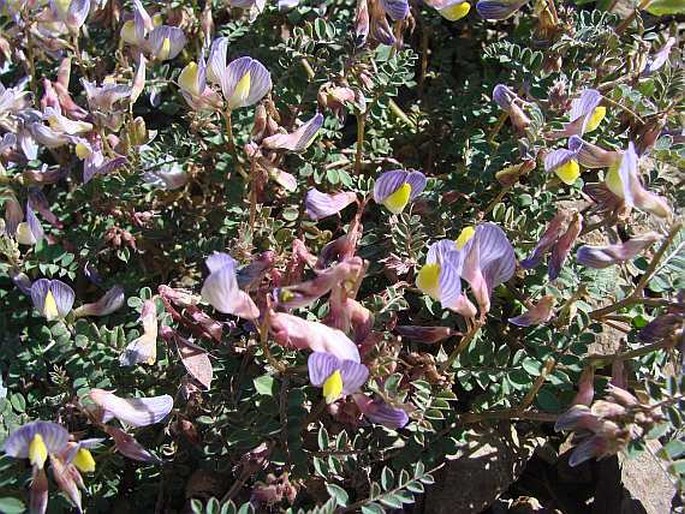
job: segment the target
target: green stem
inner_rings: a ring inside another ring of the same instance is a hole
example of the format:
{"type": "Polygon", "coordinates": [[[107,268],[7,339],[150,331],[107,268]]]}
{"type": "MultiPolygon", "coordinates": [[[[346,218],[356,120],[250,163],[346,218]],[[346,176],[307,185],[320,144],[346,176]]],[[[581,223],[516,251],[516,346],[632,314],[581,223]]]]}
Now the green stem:
{"type": "Polygon", "coordinates": [[[363,153],[363,146],[365,134],[366,113],[360,113],[357,119],[357,139],[356,146],[355,167],[355,171],[358,176],[361,172],[361,168],[363,153]]]}
{"type": "Polygon", "coordinates": [[[479,320],[478,320],[462,339],[458,345],[453,350],[448,357],[448,358],[440,367],[439,371],[442,373],[449,369],[453,362],[468,346],[471,341],[479,331],[484,322],[479,320]]]}
{"type": "Polygon", "coordinates": [[[238,158],[237,150],[233,133],[232,118],[232,113],[230,109],[227,109],[224,113],[224,117],[226,125],[226,134],[228,146],[229,153],[230,153],[234,162],[235,169],[245,180],[250,179],[246,172],[242,168],[242,166],[238,158]]]}

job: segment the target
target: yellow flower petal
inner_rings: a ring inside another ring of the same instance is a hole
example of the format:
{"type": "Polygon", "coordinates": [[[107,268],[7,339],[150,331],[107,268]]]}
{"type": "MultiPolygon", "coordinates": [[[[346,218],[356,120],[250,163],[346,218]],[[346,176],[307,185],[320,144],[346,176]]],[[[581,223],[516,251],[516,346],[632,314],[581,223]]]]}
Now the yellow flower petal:
{"type": "Polygon", "coordinates": [[[439,299],[440,294],[439,277],[441,268],[438,263],[434,263],[430,264],[426,264],[420,269],[416,279],[416,285],[421,291],[435,299],[439,299]]]}
{"type": "Polygon", "coordinates": [[[179,76],[178,80],[180,88],[183,90],[190,93],[195,96],[199,96],[200,95],[198,79],[199,73],[199,68],[196,62],[192,62],[185,66],[179,76]]]}
{"type": "Polygon", "coordinates": [[[82,160],[89,156],[91,153],[91,149],[85,144],[81,143],[77,143],[75,147],[75,152],[77,156],[80,160],[82,160]]]}
{"type": "Polygon", "coordinates": [[[604,118],[606,114],[606,107],[602,106],[597,106],[594,110],[590,116],[588,121],[586,125],[585,132],[591,132],[598,128],[601,122],[604,118]]]}
{"type": "Polygon", "coordinates": [[[566,184],[569,185],[573,184],[577,180],[580,175],[580,168],[578,162],[575,160],[570,160],[554,169],[555,174],[566,184]]]}
{"type": "Polygon", "coordinates": [[[463,229],[458,237],[455,242],[457,249],[461,250],[475,234],[475,228],[472,226],[468,226],[463,229]]]}
{"type": "Polygon", "coordinates": [[[45,298],[43,310],[43,314],[49,321],[54,319],[58,317],[59,313],[54,296],[49,289],[45,298]]]}
{"type": "Polygon", "coordinates": [[[446,19],[450,21],[456,21],[464,17],[469,13],[471,6],[468,2],[463,2],[454,4],[445,8],[440,10],[439,13],[446,19]]]}
{"type": "Polygon", "coordinates": [[[54,3],[55,6],[57,11],[62,18],[66,17],[67,14],[71,3],[71,0],[55,0],[54,3]]]}
{"type": "Polygon", "coordinates": [[[343,389],[343,383],[342,376],[339,370],[336,370],[326,379],[323,385],[323,392],[326,402],[326,403],[330,404],[336,401],[341,396],[343,389]]]}
{"type": "Polygon", "coordinates": [[[228,103],[230,108],[232,109],[245,103],[250,91],[251,83],[251,76],[249,70],[237,83],[232,96],[228,103]]]}
{"type": "Polygon", "coordinates": [[[168,59],[169,56],[171,51],[171,43],[169,38],[165,37],[160,48],[160,50],[157,56],[158,59],[163,61],[164,60],[168,59]]]}
{"type": "Polygon", "coordinates": [[[82,472],[91,472],[95,471],[96,464],[94,459],[91,453],[88,449],[84,448],[80,448],[77,452],[72,461],[75,467],[82,472]]]}
{"type": "Polygon", "coordinates": [[[619,171],[619,164],[615,164],[615,165],[611,167],[607,173],[605,180],[606,185],[610,191],[616,195],[620,198],[624,197],[622,180],[619,171]]]}
{"type": "Polygon", "coordinates": [[[408,203],[411,195],[411,185],[407,183],[403,183],[398,189],[383,200],[383,205],[394,214],[398,214],[402,212],[408,203]]]}
{"type": "Polygon", "coordinates": [[[129,20],[124,23],[120,32],[120,36],[124,42],[131,45],[135,45],[139,43],[136,32],[134,20],[129,20]]]}
{"type": "Polygon", "coordinates": [[[29,459],[32,465],[42,469],[44,465],[48,455],[48,451],[46,446],[41,435],[39,434],[35,434],[29,445],[28,456],[29,454],[29,459]]]}

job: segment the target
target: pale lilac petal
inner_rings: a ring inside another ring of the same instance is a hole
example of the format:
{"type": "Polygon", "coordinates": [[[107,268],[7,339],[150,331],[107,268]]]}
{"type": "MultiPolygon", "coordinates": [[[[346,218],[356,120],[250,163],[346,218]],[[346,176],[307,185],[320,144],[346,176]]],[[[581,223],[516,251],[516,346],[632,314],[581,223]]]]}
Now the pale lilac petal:
{"type": "Polygon", "coordinates": [[[345,396],[357,392],[366,382],[369,376],[369,370],[365,365],[355,362],[356,361],[344,360],[340,369],[343,382],[343,396],[345,396]]]}
{"type": "Polygon", "coordinates": [[[518,316],[509,319],[509,322],[520,327],[528,327],[528,326],[544,324],[550,320],[553,314],[553,309],[555,302],[553,295],[546,295],[535,305],[522,314],[518,316]]]}
{"type": "Polygon", "coordinates": [[[205,281],[201,293],[202,297],[216,309],[225,314],[232,314],[247,319],[256,319],[259,315],[259,310],[248,294],[238,288],[234,261],[227,255],[215,253],[207,259],[207,264],[210,269],[210,274],[205,281]]]}
{"type": "Polygon", "coordinates": [[[265,96],[271,88],[272,84],[269,71],[258,61],[249,57],[241,57],[228,64],[221,76],[221,90],[231,110],[238,108],[245,107],[255,104],[265,96]],[[249,73],[249,82],[246,90],[237,90],[237,87],[249,73]]]}
{"type": "Polygon", "coordinates": [[[69,440],[70,436],[69,432],[59,424],[43,421],[35,421],[22,426],[11,433],[4,443],[4,451],[7,455],[15,458],[24,459],[29,458],[29,446],[36,434],[40,434],[47,448],[49,453],[60,453],[66,446],[69,440]]]}
{"type": "Polygon", "coordinates": [[[669,37],[665,44],[650,58],[645,70],[645,74],[650,74],[656,71],[662,67],[668,60],[672,48],[675,44],[677,40],[673,37],[669,37]]]}
{"type": "Polygon", "coordinates": [[[376,424],[380,424],[392,429],[398,429],[407,425],[409,421],[407,413],[402,409],[391,406],[380,398],[373,400],[362,394],[356,394],[352,397],[362,413],[370,421],[376,424]]]}
{"type": "Polygon", "coordinates": [[[628,148],[623,154],[623,158],[619,167],[618,171],[621,181],[623,196],[626,205],[630,207],[634,206],[642,210],[653,214],[660,217],[666,217],[670,216],[671,212],[667,202],[661,197],[645,189],[641,181],[638,171],[638,158],[634,144],[630,142],[628,148]]]}
{"type": "Polygon", "coordinates": [[[115,395],[111,392],[100,389],[92,389],[89,394],[92,401],[97,405],[102,408],[105,414],[105,419],[115,417],[122,422],[133,427],[142,427],[157,423],[164,419],[171,411],[173,407],[173,398],[168,395],[163,395],[154,397],[132,398],[122,398],[115,395]]]}
{"type": "Polygon", "coordinates": [[[476,9],[481,17],[488,20],[503,20],[508,18],[529,1],[530,0],[517,0],[513,1],[509,0],[479,0],[476,5],[476,9]]]}
{"type": "Polygon", "coordinates": [[[161,25],[153,29],[149,36],[147,43],[147,48],[153,57],[162,61],[173,59],[181,52],[186,43],[186,38],[182,29],[175,27],[165,25],[161,25]]]}
{"type": "Polygon", "coordinates": [[[600,428],[602,422],[593,415],[589,407],[583,404],[578,404],[573,406],[558,417],[555,423],[555,431],[559,432],[564,431],[596,430],[600,428]]]}
{"type": "Polygon", "coordinates": [[[509,111],[511,108],[513,102],[518,98],[514,91],[508,87],[502,84],[497,84],[493,90],[492,97],[495,102],[499,107],[505,111],[509,111]]]}
{"type": "Polygon", "coordinates": [[[48,500],[49,496],[48,491],[48,481],[45,469],[34,467],[32,474],[32,480],[30,488],[29,507],[29,512],[32,514],[45,514],[47,510],[48,500]]]}
{"type": "Polygon", "coordinates": [[[282,187],[287,191],[292,192],[297,189],[297,180],[294,175],[279,169],[274,169],[269,171],[269,176],[282,187]]]}
{"type": "Polygon", "coordinates": [[[544,160],[545,171],[550,172],[572,160],[577,159],[576,153],[570,150],[564,149],[558,149],[548,153],[544,160]]]}
{"type": "MultiPolygon", "coordinates": [[[[586,89],[581,92],[580,96],[572,101],[570,115],[571,124],[572,123],[580,119],[584,120],[591,115],[602,100],[602,96],[599,91],[592,89],[586,89]]],[[[583,130],[585,124],[583,122],[583,130]]]]}
{"type": "Polygon", "coordinates": [[[213,273],[225,267],[229,267],[234,270],[238,267],[238,262],[229,255],[225,253],[217,252],[213,252],[206,260],[206,265],[210,273],[213,273]]]}
{"type": "Polygon", "coordinates": [[[586,141],[576,135],[569,137],[568,146],[569,150],[575,153],[578,161],[584,168],[603,168],[610,167],[620,161],[621,157],[621,153],[616,151],[609,151],[586,141]]]}
{"type": "Polygon", "coordinates": [[[14,195],[9,195],[5,200],[5,230],[8,235],[14,236],[20,223],[24,220],[24,212],[19,202],[14,195]]]}
{"type": "Polygon", "coordinates": [[[353,192],[342,192],[330,194],[321,192],[314,188],[307,192],[305,199],[305,206],[307,215],[314,220],[318,220],[336,214],[352,203],[357,200],[357,195],[353,192]]]}
{"type": "Polygon", "coordinates": [[[213,40],[209,53],[207,71],[207,80],[212,83],[217,84],[221,84],[221,78],[227,66],[227,52],[229,43],[229,39],[226,37],[221,37],[213,40]]]}
{"type": "Polygon", "coordinates": [[[442,307],[457,311],[462,294],[461,281],[461,274],[463,267],[463,252],[454,251],[446,255],[441,265],[439,277],[440,300],[442,307]]]}
{"type": "Polygon", "coordinates": [[[64,20],[65,24],[73,31],[76,31],[81,28],[89,14],[91,4],[90,0],[71,0],[66,18],[64,20]]]}
{"type": "Polygon", "coordinates": [[[75,316],[107,316],[118,310],[124,305],[125,299],[125,295],[123,287],[118,285],[115,285],[104,294],[100,299],[93,303],[85,304],[74,310],[75,316]]]}
{"type": "Polygon", "coordinates": [[[427,179],[425,175],[420,171],[414,170],[410,170],[406,178],[406,183],[408,183],[411,187],[410,201],[415,200],[418,195],[422,193],[425,188],[427,184],[427,179]]]}
{"type": "Polygon", "coordinates": [[[623,243],[606,246],[591,246],[583,245],[577,250],[576,259],[578,263],[584,266],[599,269],[608,267],[632,259],[662,237],[657,232],[649,232],[630,239],[623,243]]]}
{"type": "Polygon", "coordinates": [[[381,203],[389,196],[396,192],[407,180],[408,172],[404,170],[393,170],[382,173],[376,181],[374,187],[374,201],[377,203],[381,203]]]}
{"type": "Polygon", "coordinates": [[[574,448],[569,460],[569,466],[574,467],[579,465],[593,458],[602,456],[607,452],[608,442],[602,435],[594,435],[584,440],[574,448]]]}
{"type": "Polygon", "coordinates": [[[311,384],[318,387],[322,387],[325,381],[337,370],[341,370],[342,362],[335,356],[326,352],[313,352],[308,359],[308,365],[309,379],[311,384]]]}
{"type": "Polygon", "coordinates": [[[286,150],[296,152],[301,152],[311,145],[319,130],[323,124],[324,118],[321,113],[317,113],[314,117],[304,124],[294,132],[287,134],[276,134],[266,138],[262,142],[262,147],[267,149],[276,150],[286,150]]]}
{"type": "Polygon", "coordinates": [[[75,293],[71,287],[64,283],[58,280],[39,279],[31,286],[31,295],[35,308],[44,315],[45,311],[45,302],[49,292],[51,293],[55,303],[59,317],[65,317],[71,311],[75,298],[75,293]]]}
{"type": "Polygon", "coordinates": [[[409,14],[409,5],[407,0],[380,0],[383,9],[393,21],[397,21],[404,20],[409,14]]]}

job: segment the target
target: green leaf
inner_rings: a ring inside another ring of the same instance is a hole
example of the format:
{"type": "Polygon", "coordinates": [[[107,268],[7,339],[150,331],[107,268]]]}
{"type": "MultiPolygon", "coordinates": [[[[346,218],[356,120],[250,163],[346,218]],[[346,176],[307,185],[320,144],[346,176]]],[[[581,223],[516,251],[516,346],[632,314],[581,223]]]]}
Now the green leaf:
{"type": "Polygon", "coordinates": [[[335,484],[326,484],[326,489],[333,499],[334,498],[338,506],[345,507],[349,499],[348,493],[341,487],[335,484]]]}
{"type": "Polygon", "coordinates": [[[256,390],[260,395],[269,396],[274,396],[276,387],[275,381],[272,375],[264,375],[256,378],[253,381],[256,390]]]}
{"type": "Polygon", "coordinates": [[[23,502],[18,499],[10,497],[4,497],[0,499],[0,511],[3,514],[20,514],[26,511],[26,508],[23,502]]]}
{"type": "Polygon", "coordinates": [[[375,503],[369,503],[369,504],[362,506],[361,509],[362,514],[384,514],[385,510],[379,505],[375,503]]]}
{"type": "Polygon", "coordinates": [[[679,14],[685,14],[685,0],[655,0],[645,9],[651,14],[657,16],[661,16],[679,14]]]}

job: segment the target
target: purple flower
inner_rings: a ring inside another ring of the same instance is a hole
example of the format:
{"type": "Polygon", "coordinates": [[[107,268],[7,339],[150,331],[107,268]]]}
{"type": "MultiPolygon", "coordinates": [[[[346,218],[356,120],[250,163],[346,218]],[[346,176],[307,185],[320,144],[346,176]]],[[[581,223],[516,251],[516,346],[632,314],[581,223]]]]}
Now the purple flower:
{"type": "Polygon", "coordinates": [[[81,27],[84,23],[89,13],[91,4],[90,0],[50,0],[50,7],[55,18],[63,22],[71,32],[78,32],[81,27]]]}
{"type": "Polygon", "coordinates": [[[250,106],[258,102],[268,93],[272,86],[271,76],[268,70],[258,61],[249,57],[241,57],[231,62],[222,72],[220,78],[221,89],[229,110],[250,106]]]}
{"type": "Polygon", "coordinates": [[[599,269],[608,267],[631,259],[658,240],[662,237],[657,232],[649,232],[630,239],[623,243],[606,246],[591,246],[583,245],[577,250],[576,259],[578,263],[584,266],[599,269]]]}
{"type": "Polygon", "coordinates": [[[529,0],[479,0],[476,5],[476,9],[481,17],[487,20],[503,20],[508,18],[514,14],[519,9],[523,6],[528,3],[529,0]]]}
{"type": "Polygon", "coordinates": [[[117,427],[107,425],[102,429],[111,436],[119,453],[133,460],[144,462],[158,463],[161,462],[158,458],[153,455],[138,442],[134,437],[117,427]]]}
{"type": "Polygon", "coordinates": [[[660,69],[662,67],[668,62],[668,58],[672,49],[676,42],[675,37],[669,37],[662,47],[654,54],[649,59],[646,67],[642,75],[649,75],[660,69]]]}
{"type": "Polygon", "coordinates": [[[26,220],[17,224],[15,232],[17,243],[31,246],[36,244],[42,240],[44,236],[44,231],[41,224],[29,202],[27,202],[26,211],[26,220]]]}
{"type": "Polygon", "coordinates": [[[394,214],[398,214],[402,212],[408,203],[415,200],[418,195],[424,190],[427,182],[425,175],[419,171],[392,170],[384,172],[376,181],[374,188],[374,199],[376,203],[382,204],[394,214]]]}
{"type": "Polygon", "coordinates": [[[356,392],[364,385],[369,375],[369,370],[364,364],[351,360],[342,360],[334,355],[324,352],[313,352],[308,359],[308,367],[310,382],[317,387],[322,387],[326,403],[331,404],[338,400],[356,392]]]}
{"type": "Polygon", "coordinates": [[[64,318],[71,311],[75,298],[75,294],[72,288],[66,284],[58,280],[51,280],[43,278],[34,282],[31,287],[31,297],[35,308],[49,321],[59,318],[64,318]]]}
{"type": "Polygon", "coordinates": [[[416,277],[416,286],[423,292],[441,303],[442,307],[462,312],[459,308],[462,296],[461,279],[461,274],[463,263],[463,255],[457,251],[457,246],[453,240],[445,239],[432,244],[429,248],[425,263],[419,271],[416,277]]]}
{"type": "Polygon", "coordinates": [[[553,280],[557,278],[564,263],[571,249],[582,229],[583,223],[583,219],[580,213],[574,213],[572,216],[566,231],[557,241],[552,248],[552,253],[548,265],[548,274],[550,279],[553,280]]]}
{"type": "Polygon", "coordinates": [[[20,459],[30,459],[32,466],[42,469],[49,455],[60,453],[66,446],[70,437],[69,432],[59,424],[42,421],[35,421],[24,425],[11,433],[4,443],[4,451],[8,456],[20,459]]]}
{"type": "Polygon", "coordinates": [[[394,407],[383,400],[379,398],[373,400],[364,394],[359,393],[352,396],[363,415],[368,418],[371,422],[385,426],[392,429],[397,429],[402,428],[408,424],[409,420],[407,412],[400,408],[394,407]]]}
{"type": "Polygon", "coordinates": [[[425,2],[438,11],[442,17],[450,21],[456,21],[466,16],[470,12],[471,4],[465,0],[432,0],[425,2]]]}
{"type": "Polygon", "coordinates": [[[186,43],[186,38],[181,28],[164,25],[162,25],[154,28],[147,39],[145,47],[152,58],[161,61],[174,59],[181,51],[186,43]]]}
{"type": "Polygon", "coordinates": [[[311,145],[323,124],[324,118],[321,112],[317,114],[293,132],[284,134],[279,133],[266,138],[262,141],[262,147],[271,150],[285,150],[295,152],[302,152],[311,145]]]}
{"type": "Polygon", "coordinates": [[[543,324],[549,321],[553,314],[553,309],[555,302],[553,295],[545,295],[539,302],[522,314],[513,318],[509,318],[509,322],[520,327],[527,327],[533,325],[538,325],[543,324]]]}
{"type": "Polygon", "coordinates": [[[163,395],[154,397],[132,398],[122,398],[108,391],[95,388],[88,393],[90,398],[102,411],[102,418],[103,424],[114,418],[132,427],[142,427],[157,423],[164,419],[171,411],[173,407],[173,398],[168,395],[163,395]]]}
{"type": "Polygon", "coordinates": [[[380,4],[389,17],[394,21],[398,21],[403,20],[409,15],[409,5],[407,0],[380,0],[380,4]]]}
{"type": "Polygon", "coordinates": [[[307,193],[305,197],[305,207],[307,215],[314,220],[318,220],[336,214],[349,205],[357,200],[357,195],[353,192],[341,192],[330,194],[321,192],[312,187],[307,193]]]}
{"type": "Polygon", "coordinates": [[[227,37],[221,37],[214,40],[212,43],[209,53],[206,75],[207,80],[212,83],[219,85],[221,84],[221,78],[227,66],[227,52],[229,41],[227,37]]]}
{"type": "Polygon", "coordinates": [[[573,152],[578,162],[585,168],[599,168],[610,167],[621,161],[622,156],[621,152],[607,150],[586,141],[576,135],[569,137],[568,145],[569,151],[573,152]]]}
{"type": "Polygon", "coordinates": [[[596,130],[606,114],[606,107],[598,105],[602,102],[602,96],[599,91],[592,89],[586,89],[581,92],[580,96],[572,101],[570,115],[570,122],[564,124],[564,128],[559,131],[555,131],[551,133],[552,137],[569,137],[575,135],[579,135],[596,130]]]}
{"type": "Polygon", "coordinates": [[[125,297],[123,286],[115,285],[110,289],[96,302],[83,305],[74,310],[74,314],[76,317],[87,316],[106,316],[120,309],[124,305],[125,297]]]}
{"type": "Polygon", "coordinates": [[[119,360],[121,366],[131,366],[143,363],[151,365],[156,362],[157,352],[158,323],[156,305],[154,301],[150,300],[146,300],[143,304],[140,317],[143,327],[143,334],[127,345],[119,360]]]}
{"type": "Polygon", "coordinates": [[[565,149],[558,149],[548,153],[544,160],[545,172],[554,172],[559,178],[563,182],[568,185],[574,184],[580,175],[580,169],[577,154],[571,150],[565,149]]]}
{"type": "Polygon", "coordinates": [[[524,132],[527,127],[531,124],[531,120],[525,113],[522,108],[524,101],[510,88],[502,84],[498,84],[493,88],[492,98],[498,106],[508,114],[514,128],[520,133],[524,132]]]}
{"type": "Polygon", "coordinates": [[[552,255],[549,261],[548,268],[549,277],[553,280],[558,276],[561,268],[582,228],[582,216],[577,213],[573,213],[563,210],[559,210],[546,228],[538,243],[529,257],[521,262],[522,267],[526,269],[531,269],[537,266],[547,252],[552,251],[552,255]]]}
{"type": "Polygon", "coordinates": [[[239,289],[236,276],[236,261],[226,253],[215,253],[207,258],[206,263],[210,273],[202,286],[201,296],[217,310],[225,314],[232,314],[247,319],[256,319],[259,315],[259,310],[247,293],[239,289]]]}
{"type": "Polygon", "coordinates": [[[639,164],[638,157],[633,143],[630,142],[627,150],[624,151],[620,164],[611,168],[606,175],[605,184],[612,193],[623,200],[626,206],[636,208],[663,218],[671,216],[671,210],[665,199],[645,189],[640,178],[638,170],[639,164]]]}

